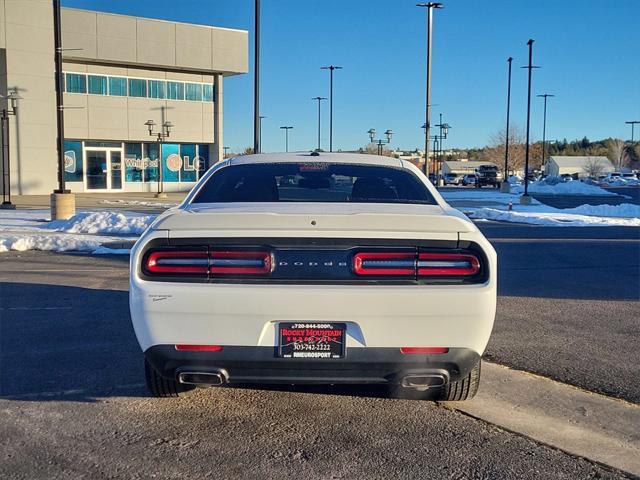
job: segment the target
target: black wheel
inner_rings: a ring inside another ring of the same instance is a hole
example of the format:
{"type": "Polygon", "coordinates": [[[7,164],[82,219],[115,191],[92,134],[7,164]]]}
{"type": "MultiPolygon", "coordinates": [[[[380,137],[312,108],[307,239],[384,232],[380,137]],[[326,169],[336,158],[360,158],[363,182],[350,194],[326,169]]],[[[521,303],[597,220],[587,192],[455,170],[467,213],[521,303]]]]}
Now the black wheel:
{"type": "Polygon", "coordinates": [[[174,380],[167,379],[161,376],[149,363],[145,358],[145,375],[147,388],[153,396],[162,398],[171,397],[178,397],[180,393],[193,389],[193,386],[182,384],[174,380]]]}
{"type": "Polygon", "coordinates": [[[437,400],[442,401],[461,401],[473,398],[476,394],[480,383],[481,363],[480,360],[467,376],[455,382],[451,382],[444,387],[443,387],[437,400]]]}

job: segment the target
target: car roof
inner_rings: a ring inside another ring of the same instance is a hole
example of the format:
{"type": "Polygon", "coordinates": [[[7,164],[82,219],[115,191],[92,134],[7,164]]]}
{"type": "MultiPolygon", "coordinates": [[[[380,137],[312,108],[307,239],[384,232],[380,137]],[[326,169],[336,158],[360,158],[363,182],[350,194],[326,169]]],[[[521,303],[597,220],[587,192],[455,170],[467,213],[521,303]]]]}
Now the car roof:
{"type": "Polygon", "coordinates": [[[229,159],[229,165],[257,164],[276,163],[342,163],[378,166],[401,167],[405,167],[405,163],[401,160],[397,158],[366,154],[335,152],[331,153],[327,152],[321,152],[317,155],[313,155],[309,152],[294,152],[292,153],[270,153],[250,155],[242,155],[229,159]]]}

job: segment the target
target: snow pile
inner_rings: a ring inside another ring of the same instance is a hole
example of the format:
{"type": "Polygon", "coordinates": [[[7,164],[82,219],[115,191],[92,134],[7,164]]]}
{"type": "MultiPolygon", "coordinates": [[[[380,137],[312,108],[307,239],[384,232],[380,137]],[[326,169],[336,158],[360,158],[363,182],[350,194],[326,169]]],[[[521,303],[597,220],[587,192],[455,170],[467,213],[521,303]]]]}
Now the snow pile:
{"type": "Polygon", "coordinates": [[[127,200],[123,200],[120,199],[116,200],[103,200],[99,203],[107,205],[126,206],[143,206],[148,207],[169,208],[177,206],[180,203],[171,203],[153,202],[147,201],[127,200]]]}
{"type": "Polygon", "coordinates": [[[100,247],[105,240],[98,237],[93,238],[87,237],[79,237],[75,235],[53,234],[25,234],[20,235],[0,235],[0,252],[15,251],[40,250],[61,252],[68,251],[87,251],[92,252],[100,247]]]}
{"type": "MultiPolygon", "coordinates": [[[[481,208],[469,213],[470,218],[507,222],[523,223],[530,224],[550,226],[630,226],[640,227],[640,218],[620,218],[584,215],[572,213],[562,213],[570,210],[558,210],[554,212],[518,211],[507,211],[489,208],[481,208]]],[[[591,206],[585,205],[572,210],[577,210],[583,207],[598,208],[591,206]]]]}
{"type": "Polygon", "coordinates": [[[578,207],[568,209],[556,210],[560,212],[593,216],[626,218],[640,218],[640,205],[630,204],[621,204],[619,205],[582,205],[578,207]]]}
{"type": "MultiPolygon", "coordinates": [[[[558,183],[554,184],[548,183],[544,181],[529,182],[528,191],[532,193],[555,195],[577,195],[600,196],[612,196],[616,194],[603,189],[597,186],[584,183],[580,181],[572,181],[564,183],[558,183]]],[[[512,187],[512,193],[520,194],[524,193],[524,185],[518,185],[512,187]]]]}
{"type": "Polygon", "coordinates": [[[101,212],[82,212],[75,215],[68,220],[58,220],[52,221],[41,227],[53,230],[70,233],[109,234],[129,234],[138,235],[142,233],[151,223],[155,219],[154,215],[139,216],[127,215],[120,213],[103,211],[101,212]]]}

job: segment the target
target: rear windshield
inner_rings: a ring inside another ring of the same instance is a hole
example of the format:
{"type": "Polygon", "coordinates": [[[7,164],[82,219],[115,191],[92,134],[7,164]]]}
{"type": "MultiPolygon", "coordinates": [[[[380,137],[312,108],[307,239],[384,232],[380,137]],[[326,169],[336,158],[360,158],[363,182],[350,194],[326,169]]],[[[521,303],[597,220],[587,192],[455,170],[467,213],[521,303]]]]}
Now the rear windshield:
{"type": "Polygon", "coordinates": [[[191,203],[264,202],[331,202],[437,204],[424,184],[412,173],[404,169],[391,167],[329,163],[275,163],[271,164],[254,164],[234,165],[223,168],[211,175],[191,203]]]}

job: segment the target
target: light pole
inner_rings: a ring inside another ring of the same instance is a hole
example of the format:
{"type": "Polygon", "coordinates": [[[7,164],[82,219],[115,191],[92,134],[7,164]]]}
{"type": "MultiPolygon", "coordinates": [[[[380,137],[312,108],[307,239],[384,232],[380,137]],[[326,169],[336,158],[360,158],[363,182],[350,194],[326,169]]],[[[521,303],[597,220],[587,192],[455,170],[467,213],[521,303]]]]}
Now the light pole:
{"type": "Polygon", "coordinates": [[[161,150],[163,141],[170,136],[170,132],[173,125],[171,122],[167,121],[163,122],[161,126],[161,130],[155,133],[154,129],[157,125],[153,120],[149,120],[144,124],[148,127],[149,135],[151,136],[155,136],[158,144],[158,189],[155,195],[156,198],[166,198],[167,196],[163,189],[163,179],[162,156],[162,152],[161,150]]]}
{"type": "Polygon", "coordinates": [[[261,149],[260,134],[261,130],[260,125],[260,101],[259,96],[260,66],[260,0],[255,0],[255,14],[254,19],[255,23],[254,32],[254,147],[253,149],[254,153],[261,153],[261,149]]]}
{"type": "Polygon", "coordinates": [[[262,153],[262,120],[269,117],[265,116],[259,116],[259,151],[255,151],[254,149],[254,153],[262,153]]]}
{"type": "Polygon", "coordinates": [[[0,207],[2,209],[16,209],[15,205],[11,201],[10,165],[10,146],[9,142],[10,136],[9,121],[9,117],[17,115],[17,100],[22,99],[16,90],[10,90],[5,98],[9,103],[10,108],[3,108],[1,116],[2,153],[3,169],[3,176],[2,180],[3,190],[3,201],[0,207]]]}
{"type": "Polygon", "coordinates": [[[224,158],[226,159],[228,155],[228,153],[227,153],[230,148],[231,147],[225,146],[223,147],[224,153],[224,158]]]}
{"type": "Polygon", "coordinates": [[[640,121],[626,121],[625,124],[630,124],[631,126],[631,142],[634,143],[634,125],[636,124],[640,124],[640,121]]]}
{"type": "Polygon", "coordinates": [[[546,93],[544,94],[540,94],[536,96],[539,97],[544,98],[544,103],[543,126],[543,130],[542,151],[542,158],[541,165],[544,165],[546,158],[546,124],[547,102],[547,98],[556,96],[555,95],[546,93]]]}
{"type": "Polygon", "coordinates": [[[289,134],[289,130],[293,129],[295,127],[291,126],[282,126],[279,128],[285,130],[285,150],[288,154],[289,143],[288,140],[289,134]]]}
{"type": "Polygon", "coordinates": [[[420,3],[415,6],[427,8],[427,60],[426,83],[426,87],[425,138],[425,157],[424,172],[428,177],[429,171],[429,158],[428,154],[429,150],[430,119],[431,97],[431,70],[432,46],[433,9],[440,9],[444,7],[442,3],[429,2],[427,3],[420,3]]]}
{"type": "Polygon", "coordinates": [[[528,194],[529,161],[529,150],[530,128],[531,91],[532,75],[532,70],[539,67],[532,65],[532,47],[535,40],[531,39],[527,43],[529,50],[529,57],[528,65],[523,67],[528,69],[528,85],[527,108],[526,134],[525,155],[525,170],[524,174],[525,178],[525,184],[524,193],[520,199],[520,203],[527,204],[531,204],[531,199],[528,194]]]}
{"type": "Polygon", "coordinates": [[[381,139],[375,140],[376,131],[373,127],[367,131],[368,136],[369,134],[370,141],[373,145],[373,143],[377,144],[377,154],[381,156],[383,152],[383,145],[389,144],[394,133],[391,129],[387,129],[384,133],[386,140],[381,139]]]}
{"type": "Polygon", "coordinates": [[[318,122],[317,143],[317,151],[319,152],[321,149],[321,101],[326,100],[326,97],[322,97],[318,96],[317,97],[313,97],[312,100],[316,100],[318,103],[318,122]]]}
{"type": "Polygon", "coordinates": [[[438,186],[443,186],[442,171],[442,164],[444,160],[443,139],[446,139],[448,135],[448,130],[452,127],[447,123],[443,122],[442,118],[442,114],[440,112],[439,117],[440,123],[434,126],[439,128],[438,142],[439,152],[438,159],[439,165],[438,169],[438,163],[436,163],[436,167],[438,170],[438,186]]]}
{"type": "Polygon", "coordinates": [[[330,145],[329,151],[332,152],[333,150],[333,76],[334,70],[338,70],[344,68],[340,66],[328,65],[330,66],[324,66],[320,68],[323,70],[330,70],[330,126],[329,139],[330,145]]]}
{"type": "Polygon", "coordinates": [[[513,58],[509,57],[507,60],[508,64],[508,77],[507,100],[506,128],[505,135],[505,164],[503,174],[504,175],[502,184],[501,185],[501,192],[505,193],[509,193],[510,189],[510,185],[508,181],[508,170],[509,148],[509,138],[510,116],[510,108],[511,88],[512,68],[512,64],[513,58]]]}

